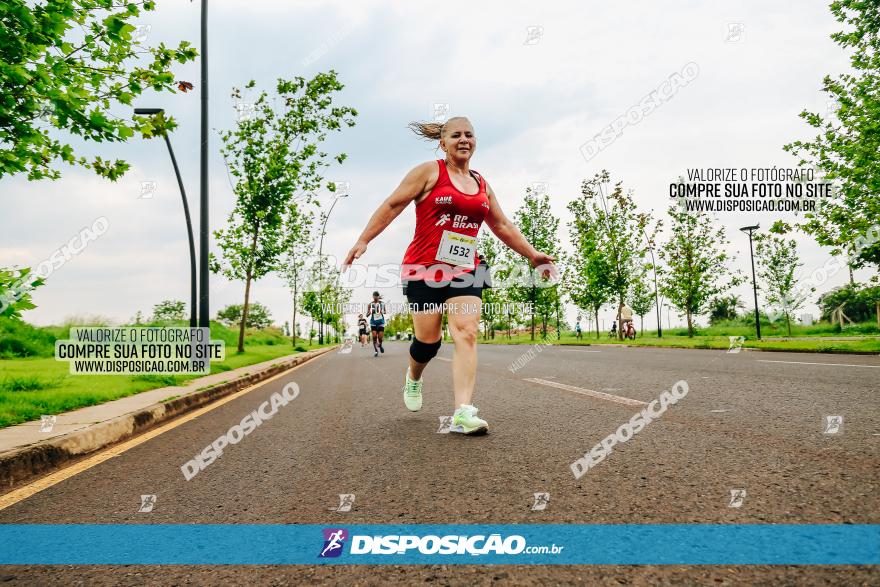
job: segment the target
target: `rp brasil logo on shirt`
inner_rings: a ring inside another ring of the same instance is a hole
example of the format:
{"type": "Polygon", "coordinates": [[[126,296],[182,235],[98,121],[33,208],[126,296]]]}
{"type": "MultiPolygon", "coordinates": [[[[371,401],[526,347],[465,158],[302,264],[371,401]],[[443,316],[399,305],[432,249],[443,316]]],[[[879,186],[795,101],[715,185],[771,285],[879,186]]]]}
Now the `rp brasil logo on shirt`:
{"type": "Polygon", "coordinates": [[[321,530],[324,536],[323,547],[318,558],[324,558],[339,557],[343,551],[345,542],[349,536],[348,530],[340,528],[326,528],[321,530]]]}

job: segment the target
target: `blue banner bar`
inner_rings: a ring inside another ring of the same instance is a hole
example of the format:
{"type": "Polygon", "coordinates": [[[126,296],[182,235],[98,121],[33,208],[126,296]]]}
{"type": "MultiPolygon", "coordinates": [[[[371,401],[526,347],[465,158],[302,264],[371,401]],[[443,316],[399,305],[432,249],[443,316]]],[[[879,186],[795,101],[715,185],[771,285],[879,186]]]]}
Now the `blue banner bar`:
{"type": "Polygon", "coordinates": [[[880,525],[727,525],[663,524],[641,525],[340,525],[175,525],[147,524],[65,525],[24,525],[0,524],[0,564],[32,565],[41,564],[279,564],[582,564],[625,565],[880,565],[880,525]]]}

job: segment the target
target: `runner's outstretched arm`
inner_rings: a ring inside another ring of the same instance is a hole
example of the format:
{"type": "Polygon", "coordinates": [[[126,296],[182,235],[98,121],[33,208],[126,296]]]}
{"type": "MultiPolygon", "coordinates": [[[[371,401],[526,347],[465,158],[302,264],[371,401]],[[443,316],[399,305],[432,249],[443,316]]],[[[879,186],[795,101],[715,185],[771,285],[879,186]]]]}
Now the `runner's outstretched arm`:
{"type": "Polygon", "coordinates": [[[368,243],[381,233],[408,205],[425,191],[432,176],[433,171],[436,175],[437,164],[434,160],[416,166],[408,173],[390,196],[379,206],[370,219],[355,245],[349,252],[342,266],[344,272],[352,262],[366,252],[368,243]]]}
{"type": "Polygon", "coordinates": [[[549,264],[554,267],[548,271],[555,276],[555,259],[549,255],[537,251],[525,238],[515,224],[510,221],[501,209],[494,192],[487,182],[487,193],[490,206],[486,221],[493,233],[506,245],[514,251],[527,258],[533,267],[549,264]]]}

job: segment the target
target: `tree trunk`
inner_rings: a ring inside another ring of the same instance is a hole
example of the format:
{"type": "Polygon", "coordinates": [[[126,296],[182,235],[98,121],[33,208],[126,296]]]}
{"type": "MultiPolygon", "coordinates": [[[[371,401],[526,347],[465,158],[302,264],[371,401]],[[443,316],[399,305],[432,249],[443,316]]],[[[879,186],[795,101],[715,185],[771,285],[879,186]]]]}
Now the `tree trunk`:
{"type": "Polygon", "coordinates": [[[639,336],[642,337],[644,332],[644,315],[640,315],[640,329],[639,336]]]}
{"type": "Polygon", "coordinates": [[[535,339],[535,308],[534,310],[535,302],[534,287],[533,285],[532,292],[531,318],[531,340],[534,341],[535,339]]]}
{"type": "Polygon", "coordinates": [[[880,328],[880,301],[876,301],[876,312],[877,318],[878,328],[880,328]]]}
{"type": "Polygon", "coordinates": [[[249,297],[251,280],[251,272],[248,268],[246,279],[246,285],[245,294],[239,333],[237,353],[241,353],[244,352],[244,341],[245,329],[248,312],[249,297]]]}
{"type": "Polygon", "coordinates": [[[598,307],[595,311],[595,324],[596,340],[600,339],[599,320],[599,312],[598,307]]]}
{"type": "Polygon", "coordinates": [[[249,296],[251,281],[253,273],[253,260],[256,249],[259,230],[259,223],[255,227],[251,245],[248,267],[246,274],[246,282],[245,297],[242,312],[242,316],[239,334],[238,347],[237,352],[241,353],[244,352],[244,339],[245,329],[248,312],[249,296]]]}
{"type": "Polygon", "coordinates": [[[786,323],[787,327],[788,337],[792,337],[791,329],[790,318],[787,312],[785,315],[786,319],[786,323]]]}
{"type": "Polygon", "coordinates": [[[621,318],[620,307],[623,301],[622,295],[619,300],[618,307],[617,317],[618,333],[617,331],[618,340],[623,340],[623,333],[622,322],[621,318]]]}
{"type": "Polygon", "coordinates": [[[557,340],[561,340],[560,321],[560,310],[559,301],[557,298],[556,313],[556,328],[557,340]]]}
{"type": "Polygon", "coordinates": [[[687,310],[686,311],[687,318],[688,334],[689,338],[693,338],[694,334],[693,330],[693,326],[692,317],[690,309],[689,309],[687,310]]]}
{"type": "Polygon", "coordinates": [[[297,338],[295,324],[296,326],[297,308],[297,298],[298,288],[294,285],[293,294],[293,318],[291,330],[292,338],[292,345],[296,347],[297,338]]]}

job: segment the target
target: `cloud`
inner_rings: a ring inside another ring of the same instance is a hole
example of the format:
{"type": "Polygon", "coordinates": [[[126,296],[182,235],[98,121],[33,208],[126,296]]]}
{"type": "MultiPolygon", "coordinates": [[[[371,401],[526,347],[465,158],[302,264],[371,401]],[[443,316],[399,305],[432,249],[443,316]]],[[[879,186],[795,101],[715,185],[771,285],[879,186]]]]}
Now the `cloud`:
{"type": "MultiPolygon", "coordinates": [[[[663,214],[669,181],[693,167],[794,165],[780,146],[808,132],[797,115],[803,107],[823,108],[825,99],[819,89],[823,74],[845,70],[846,58],[827,36],[838,27],[825,6],[777,2],[730,5],[688,2],[627,4],[450,1],[440,6],[393,2],[357,5],[348,2],[251,0],[213,4],[210,13],[211,228],[223,226],[234,201],[219,149],[218,130],[232,127],[236,114],[229,91],[253,78],[267,90],[277,79],[335,69],[346,87],[334,102],[358,108],[357,126],[330,137],[325,150],[349,154],[344,166],[329,169],[327,178],[352,181],[351,197],[339,203],[328,226],[327,253],[343,258],[370,216],[414,164],[440,156],[404,128],[409,121],[428,118],[433,102],[449,102],[452,113],[468,115],[477,128],[478,148],[472,165],[487,177],[511,217],[531,181],[549,181],[554,212],[563,218],[560,236],[567,240],[565,203],[579,192],[581,181],[604,167],[633,190],[639,206],[663,214]],[[590,161],[583,160],[579,147],[687,62],[699,63],[699,77],[590,161]],[[744,24],[742,43],[726,43],[730,22],[744,24]],[[539,42],[526,45],[528,27],[542,27],[539,42]]],[[[4,179],[0,242],[4,264],[34,265],[99,215],[108,217],[110,231],[64,267],[34,296],[40,307],[26,316],[37,323],[59,322],[67,314],[97,312],[123,320],[165,298],[189,299],[188,252],[179,192],[162,142],[134,140],[124,145],[88,145],[89,149],[126,158],[134,169],[116,184],[68,167],[59,182],[29,183],[19,178],[4,179]],[[157,182],[153,199],[139,199],[142,181],[157,182]]],[[[196,84],[193,93],[145,95],[137,105],[164,107],[181,125],[171,136],[198,231],[199,163],[199,64],[177,67],[176,76],[196,84]]],[[[199,42],[198,3],[162,3],[143,19],[151,25],[148,43],[199,42]]],[[[408,209],[370,245],[367,262],[399,262],[414,230],[414,214],[408,209]]],[[[267,304],[280,323],[290,310],[283,280],[271,276],[255,283],[251,298],[267,304]]],[[[212,275],[212,315],[226,303],[241,303],[244,287],[212,275]]],[[[736,252],[743,251],[740,222],[758,220],[768,227],[774,218],[721,215],[736,252]]],[[[822,265],[825,253],[809,239],[801,239],[806,266],[822,265]]],[[[368,298],[369,290],[355,290],[353,302],[368,298]]],[[[740,255],[735,264],[745,272],[749,261],[740,255]]],[[[391,300],[403,300],[399,291],[387,292],[391,300]]]]}

